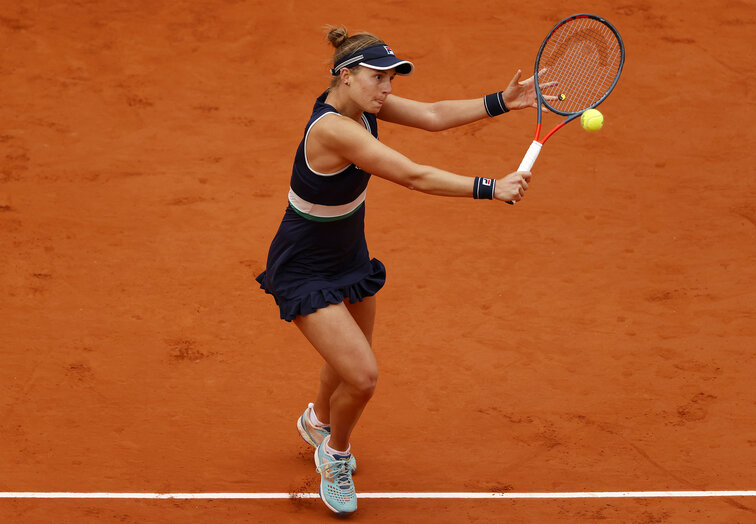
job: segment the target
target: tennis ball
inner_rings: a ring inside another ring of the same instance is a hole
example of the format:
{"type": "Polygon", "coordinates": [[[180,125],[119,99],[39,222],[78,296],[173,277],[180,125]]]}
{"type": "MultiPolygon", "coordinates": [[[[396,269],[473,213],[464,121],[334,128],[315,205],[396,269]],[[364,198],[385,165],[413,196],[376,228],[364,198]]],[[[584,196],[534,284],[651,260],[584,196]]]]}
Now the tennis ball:
{"type": "Polygon", "coordinates": [[[584,112],[581,116],[581,124],[584,129],[588,131],[597,131],[601,129],[603,125],[603,117],[602,113],[595,109],[589,109],[584,112]]]}

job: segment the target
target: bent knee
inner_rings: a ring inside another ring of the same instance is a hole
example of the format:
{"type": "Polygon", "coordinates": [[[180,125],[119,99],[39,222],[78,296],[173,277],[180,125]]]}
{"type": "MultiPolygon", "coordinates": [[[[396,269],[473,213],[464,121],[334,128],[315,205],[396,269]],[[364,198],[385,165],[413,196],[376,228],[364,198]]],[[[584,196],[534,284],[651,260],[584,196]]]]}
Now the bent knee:
{"type": "Polygon", "coordinates": [[[371,369],[369,370],[365,370],[355,375],[349,384],[355,394],[365,399],[369,399],[373,396],[377,384],[378,374],[377,369],[371,369]]]}

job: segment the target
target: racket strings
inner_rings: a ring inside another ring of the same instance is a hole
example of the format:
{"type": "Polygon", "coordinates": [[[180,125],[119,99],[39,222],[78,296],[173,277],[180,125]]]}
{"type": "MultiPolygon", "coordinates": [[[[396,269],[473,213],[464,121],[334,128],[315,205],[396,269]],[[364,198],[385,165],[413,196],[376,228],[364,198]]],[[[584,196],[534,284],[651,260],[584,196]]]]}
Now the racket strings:
{"type": "Polygon", "coordinates": [[[603,40],[597,38],[595,34],[583,31],[578,38],[572,37],[566,43],[570,46],[556,55],[556,59],[551,61],[549,66],[553,72],[549,80],[556,79],[559,83],[561,92],[565,93],[567,103],[561,109],[569,112],[583,109],[598,101],[611,86],[614,75],[611,75],[611,66],[615,64],[616,60],[607,59],[602,46],[603,40]]]}
{"type": "Polygon", "coordinates": [[[564,91],[568,91],[568,105],[580,109],[588,106],[600,99],[611,84],[606,81],[614,78],[609,78],[610,66],[616,62],[607,57],[604,35],[592,29],[579,29],[568,36],[562,35],[562,41],[553,54],[549,56],[549,67],[553,72],[553,78],[557,79],[564,91]]]}
{"type": "Polygon", "coordinates": [[[550,35],[540,55],[536,71],[546,70],[538,79],[539,84],[557,81],[559,86],[550,89],[565,95],[564,100],[548,104],[568,113],[581,111],[596,103],[611,90],[620,71],[622,54],[620,42],[612,30],[602,22],[588,17],[572,19],[560,26],[550,35]]]}
{"type": "MultiPolygon", "coordinates": [[[[598,47],[599,59],[598,67],[589,60],[578,60],[575,64],[576,69],[583,72],[587,71],[593,66],[593,75],[586,75],[582,82],[578,83],[583,87],[578,92],[578,99],[583,99],[591,105],[600,99],[611,86],[618,70],[618,61],[619,53],[607,53],[608,49],[605,47],[598,47]],[[610,76],[611,72],[615,73],[610,76]]],[[[614,37],[613,33],[605,26],[601,24],[600,31],[593,31],[601,38],[599,45],[608,41],[612,42],[608,39],[614,37]]]]}
{"type": "Polygon", "coordinates": [[[599,23],[590,25],[591,19],[579,19],[569,27],[564,26],[552,41],[556,44],[546,56],[548,65],[554,72],[554,75],[559,77],[564,81],[571,81],[582,87],[582,94],[603,84],[609,71],[606,66],[610,65],[606,42],[611,33],[606,26],[599,23]]]}

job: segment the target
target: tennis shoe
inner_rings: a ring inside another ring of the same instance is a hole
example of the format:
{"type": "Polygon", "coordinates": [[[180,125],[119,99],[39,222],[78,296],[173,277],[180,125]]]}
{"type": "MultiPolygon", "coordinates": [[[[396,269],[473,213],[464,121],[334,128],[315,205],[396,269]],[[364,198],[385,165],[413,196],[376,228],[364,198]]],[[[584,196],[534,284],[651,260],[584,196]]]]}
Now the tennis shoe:
{"type": "Polygon", "coordinates": [[[326,437],[330,435],[330,426],[326,425],[320,427],[313,425],[310,421],[310,415],[313,409],[313,403],[309,403],[306,409],[297,421],[297,428],[301,436],[306,442],[314,447],[318,447],[326,437]]]}
{"type": "Polygon", "coordinates": [[[351,454],[338,454],[330,455],[324,450],[327,439],[315,449],[314,457],[316,468],[321,477],[318,491],[321,499],[330,510],[342,516],[353,513],[357,508],[357,498],[352,476],[352,470],[350,466],[350,460],[351,454]]]}
{"type": "MultiPolygon", "coordinates": [[[[310,422],[310,413],[313,409],[313,403],[309,403],[306,409],[297,421],[297,428],[304,441],[316,448],[322,443],[324,439],[330,435],[330,426],[327,425],[319,427],[314,425],[310,422]]],[[[356,473],[357,467],[356,460],[354,456],[350,454],[349,464],[350,463],[352,474],[356,473]]]]}

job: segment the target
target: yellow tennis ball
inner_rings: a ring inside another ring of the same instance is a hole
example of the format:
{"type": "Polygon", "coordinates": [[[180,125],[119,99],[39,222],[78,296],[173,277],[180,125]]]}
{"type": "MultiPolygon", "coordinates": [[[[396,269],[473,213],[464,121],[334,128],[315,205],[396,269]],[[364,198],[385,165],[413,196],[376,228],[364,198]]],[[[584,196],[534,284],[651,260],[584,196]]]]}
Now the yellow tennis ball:
{"type": "Polygon", "coordinates": [[[603,117],[602,113],[595,109],[589,109],[584,112],[581,116],[581,124],[584,129],[588,131],[597,131],[601,129],[603,125],[603,117]]]}

